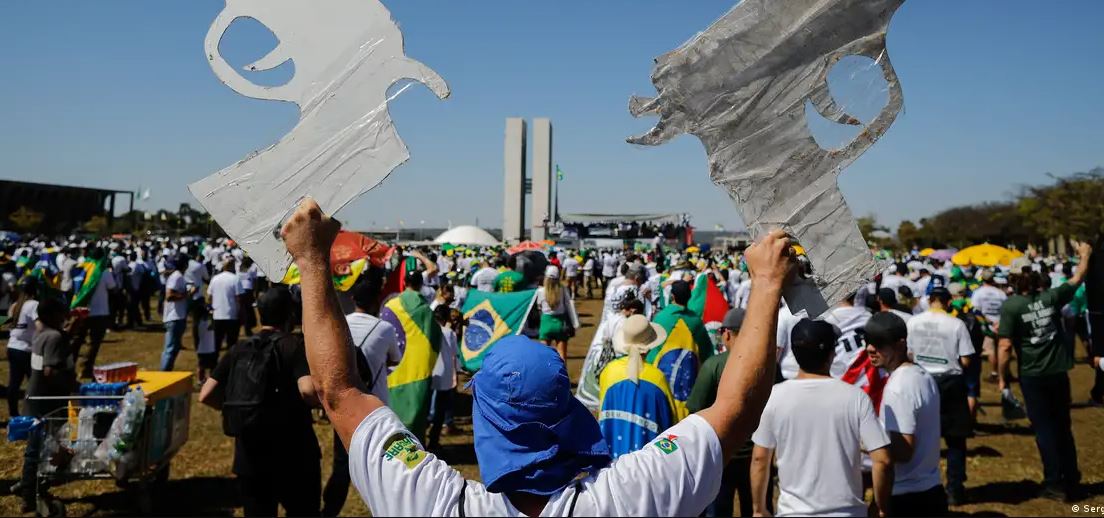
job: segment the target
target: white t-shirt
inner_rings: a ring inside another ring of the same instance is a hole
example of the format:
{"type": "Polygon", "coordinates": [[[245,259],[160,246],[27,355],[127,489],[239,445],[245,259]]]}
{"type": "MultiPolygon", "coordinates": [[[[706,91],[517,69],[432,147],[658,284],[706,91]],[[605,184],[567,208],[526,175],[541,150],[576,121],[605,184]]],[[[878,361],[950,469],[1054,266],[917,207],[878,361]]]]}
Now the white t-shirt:
{"type": "Polygon", "coordinates": [[[238,309],[237,296],[239,292],[239,284],[237,275],[231,272],[223,272],[219,273],[212,278],[207,290],[207,294],[211,301],[213,320],[236,320],[238,316],[238,309]]]}
{"type": "Polygon", "coordinates": [[[774,387],[752,439],[756,445],[776,451],[780,494],[777,504],[777,516],[866,516],[867,507],[864,501],[861,471],[863,450],[872,451],[889,445],[887,435],[876,417],[870,398],[862,390],[833,378],[789,380],[774,387]]]}
{"type": "MultiPolygon", "coordinates": [[[[582,480],[574,511],[574,516],[698,516],[713,500],[719,490],[721,472],[725,464],[717,435],[711,426],[699,416],[692,415],[666,431],[654,442],[640,450],[620,457],[606,468],[582,480]]],[[[379,408],[366,417],[354,432],[349,450],[350,472],[352,480],[372,514],[378,516],[458,516],[460,495],[466,485],[463,476],[431,453],[427,453],[402,425],[397,416],[388,408],[379,408]]],[[[480,482],[468,481],[465,494],[465,516],[525,516],[510,503],[505,493],[489,493],[480,482]]],[[[573,484],[549,497],[541,516],[567,516],[576,492],[573,484]]]]}
{"type": "Polygon", "coordinates": [[[881,402],[880,418],[887,432],[895,432],[914,436],[914,453],[909,463],[895,463],[895,477],[892,495],[921,492],[941,484],[940,467],[940,393],[934,378],[922,368],[914,364],[905,364],[894,370],[886,382],[881,402]]]}
{"type": "MultiPolygon", "coordinates": [[[[186,296],[178,300],[171,301],[166,298],[163,310],[163,322],[169,322],[179,320],[183,320],[187,318],[187,309],[188,301],[186,296]]],[[[169,276],[165,283],[166,293],[169,289],[180,294],[186,294],[186,289],[187,285],[181,272],[174,270],[169,276]]]]}
{"type": "Polygon", "coordinates": [[[983,285],[973,292],[971,299],[971,305],[979,311],[992,323],[999,324],[1001,308],[1007,299],[1007,295],[1001,290],[993,286],[983,285]]]}
{"type": "Polygon", "coordinates": [[[565,289],[561,289],[560,297],[555,307],[552,307],[547,299],[545,289],[543,286],[537,289],[536,298],[543,314],[552,315],[563,315],[566,311],[566,299],[569,295],[565,289]]]}
{"type": "Polygon", "coordinates": [[[617,259],[613,256],[608,254],[603,256],[602,261],[602,276],[609,278],[616,276],[617,259]]]}
{"type": "Polygon", "coordinates": [[[498,274],[498,271],[494,268],[488,266],[480,269],[472,276],[471,284],[475,286],[478,291],[489,292],[494,292],[494,281],[498,274]]]}
{"type": "Polygon", "coordinates": [[[968,330],[962,321],[940,310],[931,310],[915,316],[907,322],[908,335],[907,340],[908,349],[913,357],[913,361],[934,376],[953,375],[961,374],[963,370],[958,358],[970,355],[975,352],[968,330]]]}
{"type": "Polygon", "coordinates": [[[114,290],[117,286],[114,273],[106,271],[102,273],[98,282],[89,301],[89,317],[106,316],[110,315],[109,297],[108,294],[109,290],[114,290]]]}
{"type": "Polygon", "coordinates": [[[76,266],[77,262],[67,254],[62,253],[57,257],[56,262],[58,268],[61,274],[59,289],[64,292],[72,291],[73,285],[71,271],[76,266]]]}
{"type": "Polygon", "coordinates": [[[253,290],[258,268],[256,264],[253,264],[247,269],[243,271],[239,268],[237,274],[240,288],[243,293],[247,293],[253,290]]]}
{"type": "Polygon", "coordinates": [[[776,346],[779,351],[779,364],[781,372],[784,378],[788,380],[795,378],[799,372],[799,367],[790,347],[792,331],[801,318],[792,314],[788,309],[783,307],[779,309],[778,323],[776,333],[776,346]]]}
{"type": "Polygon", "coordinates": [[[588,258],[585,263],[583,269],[584,276],[592,276],[594,268],[594,258],[588,258]]]}
{"type": "Polygon", "coordinates": [[[38,317],[37,313],[38,301],[34,300],[28,300],[22,306],[19,313],[16,317],[13,330],[11,330],[7,347],[12,350],[27,351],[31,351],[31,346],[35,333],[35,322],[38,317]]]}
{"type": "Polygon", "coordinates": [[[431,386],[433,390],[438,391],[449,390],[456,387],[454,377],[456,372],[458,360],[457,337],[456,333],[450,328],[442,327],[442,345],[435,365],[432,372],[431,386]]]}
{"type": "Polygon", "coordinates": [[[372,387],[368,387],[370,393],[378,397],[386,404],[389,400],[389,394],[387,386],[388,363],[396,364],[401,360],[402,354],[399,348],[396,331],[391,324],[367,313],[356,312],[345,316],[349,327],[353,345],[359,348],[367,361],[368,365],[371,370],[372,387]]]}
{"type": "Polygon", "coordinates": [[[573,278],[577,277],[579,272],[580,266],[578,261],[573,257],[568,256],[562,263],[565,277],[569,278],[573,278]]]}
{"type": "Polygon", "coordinates": [[[195,287],[195,292],[192,297],[194,299],[199,299],[203,297],[205,291],[204,286],[209,277],[206,267],[202,263],[192,260],[188,264],[185,274],[186,283],[195,287]]]}
{"type": "Polygon", "coordinates": [[[865,307],[839,306],[832,309],[824,319],[838,328],[841,334],[836,343],[835,355],[830,372],[833,377],[840,378],[844,375],[854,361],[865,348],[865,343],[861,331],[872,315],[865,307]]]}

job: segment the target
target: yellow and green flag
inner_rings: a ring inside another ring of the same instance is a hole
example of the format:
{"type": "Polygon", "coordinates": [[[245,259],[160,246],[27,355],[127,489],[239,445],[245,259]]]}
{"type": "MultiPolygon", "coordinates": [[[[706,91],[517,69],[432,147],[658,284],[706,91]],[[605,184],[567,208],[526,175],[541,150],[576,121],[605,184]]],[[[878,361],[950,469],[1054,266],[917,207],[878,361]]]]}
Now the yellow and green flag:
{"type": "Polygon", "coordinates": [[[406,290],[386,303],[379,317],[395,328],[400,348],[403,352],[402,359],[388,378],[390,406],[407,428],[419,436],[426,429],[431,393],[431,376],[441,348],[442,338],[441,328],[434,320],[432,311],[419,292],[406,290]]]}
{"type": "Polygon", "coordinates": [[[75,285],[76,293],[71,303],[71,308],[83,307],[87,307],[90,303],[95,290],[106,268],[107,261],[106,257],[99,260],[87,259],[78,266],[79,271],[73,280],[75,285]]]}
{"type": "Polygon", "coordinates": [[[536,300],[536,290],[501,293],[496,293],[470,290],[463,308],[464,316],[468,323],[465,329],[460,350],[460,358],[463,368],[470,372],[476,372],[481,368],[484,357],[496,342],[508,336],[519,334],[524,327],[528,316],[536,300]]]}

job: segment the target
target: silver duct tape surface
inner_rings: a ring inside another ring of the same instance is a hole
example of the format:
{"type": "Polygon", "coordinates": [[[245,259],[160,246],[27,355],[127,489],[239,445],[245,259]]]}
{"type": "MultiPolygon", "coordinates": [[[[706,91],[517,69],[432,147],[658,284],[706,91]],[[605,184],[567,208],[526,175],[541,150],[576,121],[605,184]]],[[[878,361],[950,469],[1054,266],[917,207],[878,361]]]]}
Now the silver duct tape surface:
{"type": "Polygon", "coordinates": [[[425,84],[442,100],[451,93],[443,79],[423,64],[405,57],[402,34],[388,11],[378,0],[327,0],[321,3],[298,0],[230,0],[210,28],[205,45],[210,65],[220,81],[246,97],[297,103],[301,118],[295,127],[276,144],[189,186],[191,192],[233,240],[238,241],[270,279],[281,280],[292,260],[278,236],[278,227],[303,197],[312,196],[323,210],[331,214],[384,180],[390,172],[410,157],[389,116],[387,89],[398,80],[411,79],[425,84]],[[263,87],[250,82],[233,69],[219,53],[219,43],[232,22],[240,18],[252,18],[268,27],[280,42],[273,51],[246,70],[267,70],[293,60],[296,74],[285,86],[263,87]]]}
{"type": "Polygon", "coordinates": [[[811,276],[788,288],[784,296],[794,311],[805,309],[810,316],[818,316],[874,275],[877,266],[837,185],[837,175],[870,147],[893,122],[902,105],[902,90],[885,49],[885,34],[892,15],[905,0],[744,0],[704,31],[674,51],[657,58],[652,78],[659,94],[654,98],[631,98],[629,109],[634,116],[657,114],[661,119],[649,133],[627,139],[631,144],[658,145],[682,133],[694,134],[705,144],[712,181],[730,194],[754,238],[774,228],[783,228],[798,239],[807,252],[813,271],[811,276]],[[824,117],[840,124],[863,124],[845,112],[831,96],[827,82],[829,69],[847,54],[874,58],[888,84],[888,103],[854,140],[839,150],[824,150],[816,143],[805,121],[805,107],[808,102],[824,117]]]}

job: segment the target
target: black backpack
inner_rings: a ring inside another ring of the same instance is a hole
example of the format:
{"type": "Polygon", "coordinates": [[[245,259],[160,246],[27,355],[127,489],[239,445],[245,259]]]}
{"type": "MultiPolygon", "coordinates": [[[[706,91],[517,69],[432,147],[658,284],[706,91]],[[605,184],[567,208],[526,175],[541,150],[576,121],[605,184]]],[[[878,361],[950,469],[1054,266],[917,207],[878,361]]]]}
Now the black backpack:
{"type": "Polygon", "coordinates": [[[265,338],[255,335],[231,349],[226,360],[231,362],[224,389],[224,401],[222,407],[222,421],[224,434],[231,437],[240,437],[260,428],[269,420],[268,415],[277,404],[274,397],[278,390],[278,376],[280,369],[276,343],[283,335],[272,334],[265,338]]]}

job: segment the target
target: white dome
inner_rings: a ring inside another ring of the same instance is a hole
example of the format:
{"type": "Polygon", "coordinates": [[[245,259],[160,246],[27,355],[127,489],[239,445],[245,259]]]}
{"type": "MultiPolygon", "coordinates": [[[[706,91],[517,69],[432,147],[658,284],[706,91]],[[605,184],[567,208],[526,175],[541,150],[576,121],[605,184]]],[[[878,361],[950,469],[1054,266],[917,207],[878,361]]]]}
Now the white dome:
{"type": "Polygon", "coordinates": [[[446,243],[461,245],[491,246],[500,244],[500,242],[490,234],[484,230],[475,226],[465,225],[456,227],[446,231],[438,236],[433,242],[441,244],[446,243]]]}

